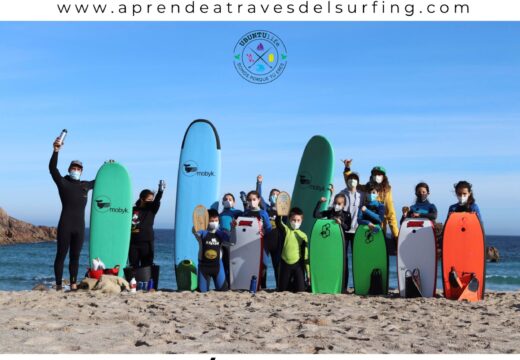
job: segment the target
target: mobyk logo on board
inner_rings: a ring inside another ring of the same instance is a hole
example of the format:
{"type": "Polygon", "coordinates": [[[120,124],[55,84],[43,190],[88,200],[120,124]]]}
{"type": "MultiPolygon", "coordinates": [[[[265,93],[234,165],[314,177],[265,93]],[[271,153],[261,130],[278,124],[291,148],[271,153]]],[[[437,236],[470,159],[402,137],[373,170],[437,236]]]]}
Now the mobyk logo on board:
{"type": "Polygon", "coordinates": [[[320,192],[325,190],[324,186],[312,184],[312,175],[308,172],[301,172],[298,177],[300,185],[304,188],[308,188],[311,190],[316,191],[320,191],[320,192]]]}
{"type": "Polygon", "coordinates": [[[109,197],[104,195],[100,195],[95,198],[95,206],[94,208],[97,212],[102,213],[110,212],[111,213],[117,213],[122,214],[129,213],[129,209],[125,208],[118,207],[116,208],[111,206],[111,201],[109,197]]]}
{"type": "Polygon", "coordinates": [[[182,170],[183,174],[189,177],[196,176],[208,177],[212,177],[216,175],[214,171],[202,170],[199,169],[199,166],[196,161],[190,160],[187,161],[184,161],[182,165],[182,170]]]}

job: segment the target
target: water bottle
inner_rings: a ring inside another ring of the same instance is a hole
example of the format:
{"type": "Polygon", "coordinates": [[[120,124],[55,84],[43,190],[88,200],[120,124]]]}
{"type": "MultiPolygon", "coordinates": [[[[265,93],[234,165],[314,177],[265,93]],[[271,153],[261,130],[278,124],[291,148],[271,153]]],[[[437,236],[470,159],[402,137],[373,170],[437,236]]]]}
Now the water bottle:
{"type": "Polygon", "coordinates": [[[153,278],[150,278],[147,285],[147,290],[150,291],[154,290],[154,283],[153,278]]]}
{"type": "Polygon", "coordinates": [[[257,290],[257,276],[253,275],[251,278],[250,287],[249,291],[251,292],[249,293],[255,294],[257,290]]]}
{"type": "Polygon", "coordinates": [[[63,129],[59,136],[59,143],[62,144],[63,144],[65,138],[67,134],[67,130],[65,129],[63,129]]]}
{"type": "Polygon", "coordinates": [[[135,279],[136,278],[132,278],[130,282],[130,292],[131,292],[135,293],[137,289],[136,290],[137,284],[137,283],[135,279]]]}

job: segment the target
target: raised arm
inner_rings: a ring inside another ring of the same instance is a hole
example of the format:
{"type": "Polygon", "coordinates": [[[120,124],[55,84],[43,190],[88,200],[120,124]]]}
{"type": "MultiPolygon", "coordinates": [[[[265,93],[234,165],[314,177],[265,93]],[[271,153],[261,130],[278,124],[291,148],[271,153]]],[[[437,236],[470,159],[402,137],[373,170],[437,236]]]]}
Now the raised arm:
{"type": "Polygon", "coordinates": [[[313,213],[313,217],[316,219],[318,219],[326,217],[325,211],[322,212],[320,209],[321,207],[321,205],[323,202],[321,198],[317,203],[313,213]]]}
{"type": "Polygon", "coordinates": [[[159,186],[158,191],[156,195],[152,204],[152,211],[155,215],[157,213],[160,207],[160,203],[162,198],[165,187],[165,185],[162,185],[162,187],[160,182],[159,186]]]}
{"type": "Polygon", "coordinates": [[[57,186],[61,186],[62,182],[62,177],[57,167],[58,159],[58,151],[54,150],[49,163],[49,170],[52,178],[54,182],[55,182],[57,186]]]}

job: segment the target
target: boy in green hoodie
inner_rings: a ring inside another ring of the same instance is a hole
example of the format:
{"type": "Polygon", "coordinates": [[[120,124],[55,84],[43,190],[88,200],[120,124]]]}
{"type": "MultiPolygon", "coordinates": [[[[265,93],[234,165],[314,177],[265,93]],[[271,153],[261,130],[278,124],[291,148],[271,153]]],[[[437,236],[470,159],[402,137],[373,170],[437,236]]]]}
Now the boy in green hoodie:
{"type": "Polygon", "coordinates": [[[276,222],[277,230],[280,231],[279,238],[283,240],[283,244],[279,271],[278,288],[279,291],[287,291],[291,282],[294,281],[295,291],[300,292],[305,291],[305,278],[309,279],[308,239],[306,234],[299,229],[303,220],[303,211],[299,208],[292,208],[289,214],[290,226],[285,225],[280,216],[276,216],[276,222]]]}

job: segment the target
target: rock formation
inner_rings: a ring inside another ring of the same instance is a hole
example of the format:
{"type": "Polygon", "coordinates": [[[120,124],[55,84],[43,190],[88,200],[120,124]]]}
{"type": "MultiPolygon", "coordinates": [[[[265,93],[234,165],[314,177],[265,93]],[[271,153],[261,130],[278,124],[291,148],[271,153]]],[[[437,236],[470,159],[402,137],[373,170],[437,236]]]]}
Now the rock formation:
{"type": "Polygon", "coordinates": [[[0,208],[0,245],[24,243],[33,243],[45,241],[51,241],[56,239],[57,231],[56,227],[36,226],[22,221],[9,216],[4,209],[0,208]]]}

